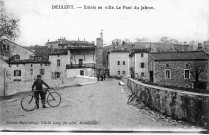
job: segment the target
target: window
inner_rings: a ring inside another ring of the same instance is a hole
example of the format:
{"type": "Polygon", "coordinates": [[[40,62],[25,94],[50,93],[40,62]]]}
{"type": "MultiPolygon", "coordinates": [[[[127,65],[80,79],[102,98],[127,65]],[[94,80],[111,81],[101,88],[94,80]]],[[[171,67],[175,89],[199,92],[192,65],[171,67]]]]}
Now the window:
{"type": "Polygon", "coordinates": [[[123,71],[124,76],[125,75],[125,71],[123,71]]]}
{"type": "Polygon", "coordinates": [[[34,64],[31,64],[31,68],[33,65],[34,64]]]}
{"type": "Polygon", "coordinates": [[[30,75],[33,75],[33,69],[30,69],[30,75]]]}
{"type": "Polygon", "coordinates": [[[57,66],[60,66],[60,60],[57,60],[57,66]]]}
{"type": "Polygon", "coordinates": [[[118,61],[117,64],[120,65],[120,61],[118,61]]]}
{"type": "Polygon", "coordinates": [[[45,71],[44,69],[40,69],[40,75],[44,75],[45,71]]]}
{"type": "Polygon", "coordinates": [[[118,75],[120,75],[120,71],[118,71],[118,75]]]}
{"type": "Polygon", "coordinates": [[[165,72],[165,78],[167,79],[171,79],[171,70],[170,69],[166,69],[165,72]]]}
{"type": "Polygon", "coordinates": [[[189,79],[190,77],[189,73],[191,72],[187,69],[185,69],[184,72],[184,79],[189,79]]]}
{"type": "Polygon", "coordinates": [[[21,79],[14,79],[14,81],[21,81],[21,79]]]}
{"type": "Polygon", "coordinates": [[[14,76],[21,76],[21,70],[15,70],[14,72],[14,76]]]}
{"type": "Polygon", "coordinates": [[[84,70],[80,70],[80,75],[84,76],[82,75],[84,75],[84,70]]]}
{"type": "Polygon", "coordinates": [[[144,68],[145,67],[145,63],[142,62],[141,64],[141,68],[144,68]]]}
{"type": "Polygon", "coordinates": [[[169,67],[169,64],[166,64],[166,67],[169,67]]]}
{"type": "Polygon", "coordinates": [[[55,72],[55,78],[60,78],[61,74],[60,72],[55,72]]]}
{"type": "Polygon", "coordinates": [[[144,55],[145,54],[141,53],[141,57],[144,57],[144,55]]]}
{"type": "Polygon", "coordinates": [[[145,73],[143,72],[141,72],[141,76],[144,77],[145,75],[145,73]]]}
{"type": "Polygon", "coordinates": [[[19,55],[15,55],[13,56],[14,60],[20,60],[20,56],[19,55]]]}
{"type": "Polygon", "coordinates": [[[125,61],[123,61],[123,65],[125,65],[125,61]]]}

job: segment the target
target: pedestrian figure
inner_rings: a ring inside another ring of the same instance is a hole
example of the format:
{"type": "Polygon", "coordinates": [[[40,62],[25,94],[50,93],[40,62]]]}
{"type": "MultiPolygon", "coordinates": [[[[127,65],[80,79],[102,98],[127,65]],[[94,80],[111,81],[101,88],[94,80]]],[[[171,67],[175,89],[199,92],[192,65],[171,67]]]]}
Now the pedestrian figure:
{"type": "Polygon", "coordinates": [[[97,81],[99,81],[99,77],[100,77],[97,73],[97,81]]]}
{"type": "Polygon", "coordinates": [[[43,91],[43,83],[47,88],[51,88],[41,79],[41,75],[37,75],[37,79],[35,81],[32,86],[32,92],[33,90],[34,92],[34,96],[35,94],[36,100],[36,105],[38,110],[39,106],[39,95],[40,95],[42,103],[43,108],[46,108],[45,104],[46,92],[43,91]],[[35,86],[36,88],[35,92],[34,89],[34,88],[35,86]]]}

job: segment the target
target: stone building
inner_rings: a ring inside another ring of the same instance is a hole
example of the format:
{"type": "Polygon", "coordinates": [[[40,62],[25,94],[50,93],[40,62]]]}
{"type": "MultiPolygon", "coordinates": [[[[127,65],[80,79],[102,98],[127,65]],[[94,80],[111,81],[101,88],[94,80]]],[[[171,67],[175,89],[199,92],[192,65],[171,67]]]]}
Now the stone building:
{"type": "Polygon", "coordinates": [[[5,93],[6,89],[6,82],[8,82],[10,78],[9,79],[10,76],[9,71],[9,67],[8,63],[7,63],[3,60],[0,58],[0,66],[1,64],[0,69],[0,79],[1,77],[0,82],[0,96],[2,96],[6,95],[6,91],[5,93]]]}
{"type": "Polygon", "coordinates": [[[113,41],[112,39],[112,44],[113,48],[120,48],[122,44],[122,40],[120,39],[114,39],[113,41]]]}
{"type": "Polygon", "coordinates": [[[103,32],[100,33],[100,38],[97,38],[96,41],[96,75],[99,76],[103,75],[104,73],[104,68],[103,53],[103,32]]]}
{"type": "Polygon", "coordinates": [[[58,49],[59,48],[59,44],[67,44],[68,40],[67,42],[66,38],[59,38],[59,39],[55,41],[51,41],[47,40],[49,41],[44,45],[46,46],[52,51],[54,49],[58,49]]]}
{"type": "Polygon", "coordinates": [[[40,57],[34,57],[34,58],[22,60],[15,60],[8,62],[9,66],[9,69],[12,76],[11,77],[12,81],[32,81],[37,78],[36,77],[37,75],[41,75],[42,77],[42,79],[51,79],[50,61],[49,63],[49,61],[45,59],[41,59],[40,57]]]}
{"type": "Polygon", "coordinates": [[[137,78],[145,80],[149,80],[148,64],[148,57],[149,49],[134,49],[130,54],[130,58],[131,62],[130,63],[130,67],[133,67],[134,74],[134,78],[137,78]]]}
{"type": "Polygon", "coordinates": [[[51,80],[52,79],[67,78],[67,72],[66,65],[70,63],[70,51],[69,53],[67,49],[54,49],[49,55],[49,60],[51,63],[50,68],[51,66],[51,72],[52,76],[51,80]]]}
{"type": "Polygon", "coordinates": [[[111,51],[108,54],[108,67],[110,75],[111,76],[125,77],[129,77],[130,76],[129,69],[130,71],[129,62],[129,51],[123,49],[117,50],[116,49],[111,51]]]}
{"type": "Polygon", "coordinates": [[[68,78],[73,77],[77,75],[81,75],[86,76],[95,77],[95,65],[96,61],[95,52],[95,47],[94,43],[92,43],[85,41],[69,41],[68,43],[59,45],[62,49],[54,49],[49,55],[49,60],[51,63],[51,69],[53,78],[68,78]]]}
{"type": "Polygon", "coordinates": [[[7,39],[4,39],[0,41],[1,58],[4,60],[8,61],[13,59],[24,60],[22,59],[27,59],[31,58],[35,56],[35,53],[28,49],[13,42],[7,39]]]}
{"type": "Polygon", "coordinates": [[[161,52],[149,53],[149,65],[148,69],[149,71],[150,81],[161,85],[169,85],[181,87],[186,87],[193,88],[197,79],[200,83],[200,86],[197,87],[200,88],[205,89],[209,87],[207,86],[208,80],[208,57],[205,52],[199,51],[189,51],[187,52],[161,52]]]}

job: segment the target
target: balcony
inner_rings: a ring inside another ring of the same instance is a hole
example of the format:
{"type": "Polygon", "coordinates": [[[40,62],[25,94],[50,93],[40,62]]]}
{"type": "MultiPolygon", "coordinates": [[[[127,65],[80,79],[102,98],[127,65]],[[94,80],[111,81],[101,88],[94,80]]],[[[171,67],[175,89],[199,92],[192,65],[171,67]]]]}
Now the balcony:
{"type": "Polygon", "coordinates": [[[66,65],[66,69],[70,69],[79,68],[95,68],[95,64],[93,63],[88,63],[86,64],[70,64],[66,65]]]}

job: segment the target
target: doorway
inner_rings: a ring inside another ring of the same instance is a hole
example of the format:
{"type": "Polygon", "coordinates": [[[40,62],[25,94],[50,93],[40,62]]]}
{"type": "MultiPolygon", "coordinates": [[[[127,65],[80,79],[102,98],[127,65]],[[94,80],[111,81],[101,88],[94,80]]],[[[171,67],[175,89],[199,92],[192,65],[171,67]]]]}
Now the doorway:
{"type": "Polygon", "coordinates": [[[154,82],[154,76],[153,71],[149,71],[150,75],[150,82],[154,82]]]}

